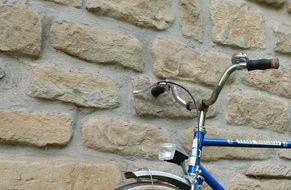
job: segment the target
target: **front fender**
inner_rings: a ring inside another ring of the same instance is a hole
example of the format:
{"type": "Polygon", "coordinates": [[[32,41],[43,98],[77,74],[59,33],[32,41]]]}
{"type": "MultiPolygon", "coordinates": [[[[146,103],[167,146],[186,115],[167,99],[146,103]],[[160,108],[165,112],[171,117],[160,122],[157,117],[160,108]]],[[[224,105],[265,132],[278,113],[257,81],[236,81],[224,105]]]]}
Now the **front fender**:
{"type": "Polygon", "coordinates": [[[169,173],[158,171],[145,170],[142,170],[138,171],[133,171],[127,172],[124,174],[127,179],[134,178],[139,178],[156,179],[165,182],[167,182],[181,189],[182,190],[189,190],[191,189],[191,185],[189,181],[181,177],[169,173]]]}

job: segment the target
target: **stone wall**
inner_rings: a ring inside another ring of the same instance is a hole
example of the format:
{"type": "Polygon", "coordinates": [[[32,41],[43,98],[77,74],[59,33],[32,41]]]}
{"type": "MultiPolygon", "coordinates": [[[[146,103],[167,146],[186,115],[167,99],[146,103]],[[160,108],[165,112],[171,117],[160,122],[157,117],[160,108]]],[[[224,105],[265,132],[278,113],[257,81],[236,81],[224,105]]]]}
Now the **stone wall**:
{"type": "MultiPolygon", "coordinates": [[[[152,97],[148,91],[135,97],[131,93],[133,89],[139,89],[161,79],[168,78],[187,86],[197,99],[207,97],[225,69],[230,65],[230,58],[233,53],[242,51],[247,53],[251,59],[279,57],[281,64],[280,70],[257,71],[249,72],[241,71],[234,74],[223,90],[216,105],[210,109],[206,124],[209,137],[269,140],[291,140],[290,112],[291,84],[291,65],[290,61],[291,49],[291,2],[282,0],[100,0],[0,0],[0,180],[0,189],[30,190],[43,189],[111,189],[126,182],[121,172],[144,167],[181,174],[181,169],[177,166],[157,160],[158,144],[166,142],[172,142],[189,152],[195,114],[187,111],[172,100],[170,94],[164,94],[157,98],[152,97]]],[[[282,190],[291,189],[291,154],[290,150],[215,148],[205,148],[203,155],[204,165],[229,189],[275,189],[282,190]]]]}

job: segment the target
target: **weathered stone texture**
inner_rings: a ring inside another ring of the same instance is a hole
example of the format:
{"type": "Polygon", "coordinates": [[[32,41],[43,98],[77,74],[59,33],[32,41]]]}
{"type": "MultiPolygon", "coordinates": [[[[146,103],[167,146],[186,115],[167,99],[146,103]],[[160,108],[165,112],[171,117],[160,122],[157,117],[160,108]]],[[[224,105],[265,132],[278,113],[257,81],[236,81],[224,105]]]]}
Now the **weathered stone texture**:
{"type": "Polygon", "coordinates": [[[202,42],[203,35],[202,22],[202,18],[199,5],[197,0],[181,0],[179,1],[180,7],[180,17],[181,27],[182,33],[186,36],[190,37],[201,42],[202,42]]]}
{"type": "Polygon", "coordinates": [[[233,190],[284,190],[291,189],[291,185],[290,180],[277,180],[273,179],[265,180],[261,180],[248,178],[242,175],[238,175],[234,177],[227,183],[226,189],[233,190]]]}
{"type": "MultiPolygon", "coordinates": [[[[207,161],[223,159],[229,159],[252,160],[264,160],[269,158],[273,154],[273,150],[269,149],[247,148],[239,148],[233,147],[235,148],[228,147],[222,148],[224,147],[204,147],[203,150],[202,159],[207,161]]],[[[241,131],[234,129],[219,129],[219,125],[214,127],[207,127],[207,132],[206,137],[211,138],[244,139],[249,140],[247,139],[265,140],[269,139],[268,137],[263,135],[259,133],[246,132],[242,133],[241,131]]],[[[188,128],[190,129],[185,130],[184,141],[184,146],[189,152],[191,149],[193,133],[193,128],[188,128]]]]}
{"type": "Polygon", "coordinates": [[[25,55],[35,57],[39,55],[41,50],[41,29],[40,22],[37,15],[31,11],[23,7],[11,5],[5,5],[0,3],[0,51],[9,52],[14,52],[25,55]]]}
{"type": "Polygon", "coordinates": [[[78,8],[80,8],[82,5],[82,0],[46,0],[49,1],[56,2],[56,3],[72,6],[78,8]]]}
{"type": "Polygon", "coordinates": [[[86,6],[88,10],[98,15],[104,15],[108,16],[134,24],[139,26],[146,27],[155,28],[159,30],[167,29],[172,23],[174,19],[171,13],[171,7],[172,5],[171,0],[138,0],[140,1],[132,0],[87,0],[86,6]]]}
{"type": "Polygon", "coordinates": [[[275,29],[274,33],[276,42],[275,43],[275,51],[283,53],[287,53],[290,54],[291,52],[291,25],[286,24],[282,24],[276,29],[275,29]]]}
{"type": "Polygon", "coordinates": [[[264,21],[262,16],[256,12],[258,10],[251,10],[246,4],[240,1],[218,0],[211,0],[211,17],[213,25],[212,32],[212,37],[214,42],[221,44],[242,48],[259,48],[264,49],[266,46],[265,42],[264,27],[264,21]]]}
{"type": "Polygon", "coordinates": [[[72,135],[72,127],[71,120],[68,116],[63,114],[33,113],[18,112],[0,111],[0,142],[4,143],[15,144],[28,144],[36,146],[41,147],[48,145],[63,145],[67,144],[70,139],[72,135]]]}
{"type": "Polygon", "coordinates": [[[106,117],[100,117],[98,118],[93,118],[86,122],[83,127],[82,131],[82,135],[83,143],[88,147],[100,151],[110,152],[118,154],[125,155],[140,156],[144,158],[156,158],[158,153],[158,145],[162,143],[168,142],[169,138],[169,133],[165,129],[157,127],[152,125],[141,123],[136,123],[119,120],[114,119],[106,117]]]}
{"type": "Polygon", "coordinates": [[[129,36],[120,33],[116,33],[97,28],[91,27],[85,25],[69,22],[63,21],[54,23],[51,27],[50,36],[50,42],[53,47],[66,53],[88,61],[96,63],[111,64],[116,64],[121,65],[124,67],[133,69],[137,71],[142,71],[144,66],[143,64],[142,49],[141,45],[138,40],[129,36]]]}
{"type": "Polygon", "coordinates": [[[0,79],[4,77],[6,75],[4,71],[4,70],[1,69],[1,66],[0,68],[0,79]]]}
{"type": "Polygon", "coordinates": [[[35,79],[32,83],[28,92],[29,96],[48,99],[56,100],[60,100],[65,102],[69,102],[78,105],[88,107],[93,107],[102,109],[109,108],[113,108],[118,106],[120,102],[120,98],[119,96],[118,89],[114,81],[106,78],[90,74],[86,74],[74,72],[67,72],[51,67],[47,67],[33,66],[33,71],[35,79]]]}
{"type": "Polygon", "coordinates": [[[259,3],[263,3],[267,5],[269,5],[275,7],[282,7],[284,4],[285,0],[253,0],[259,2],[259,3]]]}
{"type": "Polygon", "coordinates": [[[291,160],[291,153],[290,149],[285,149],[287,150],[280,150],[279,153],[279,157],[285,159],[291,160]]]}
{"type": "MultiPolygon", "coordinates": [[[[137,115],[144,116],[155,116],[159,117],[178,118],[193,118],[198,113],[194,110],[190,112],[182,105],[178,103],[173,100],[173,96],[171,92],[166,92],[162,94],[158,97],[152,97],[150,88],[148,91],[143,93],[139,94],[133,96],[134,104],[135,111],[137,115]]],[[[143,75],[139,75],[141,76],[134,77],[132,81],[134,90],[144,89],[154,83],[151,83],[148,76],[143,75]]],[[[201,99],[210,96],[211,92],[210,90],[206,90],[196,86],[194,87],[186,87],[196,99],[201,99]]],[[[212,117],[216,115],[215,108],[211,107],[208,111],[208,117],[212,117]]],[[[181,96],[187,100],[192,101],[189,95],[179,91],[181,96]]]]}
{"type": "Polygon", "coordinates": [[[0,181],[0,189],[12,190],[38,190],[42,189],[51,190],[87,190],[91,189],[98,190],[113,189],[119,185],[121,178],[121,173],[115,165],[111,164],[98,163],[94,164],[66,162],[61,164],[60,163],[36,162],[26,162],[0,161],[1,180],[0,181]]]}
{"type": "Polygon", "coordinates": [[[262,129],[269,129],[276,132],[283,133],[287,131],[289,125],[288,119],[289,121],[288,112],[288,105],[287,103],[263,94],[251,91],[237,91],[228,95],[228,101],[226,107],[226,119],[228,123],[236,125],[248,125],[255,128],[262,129]]]}
{"type": "Polygon", "coordinates": [[[289,98],[291,98],[291,86],[290,82],[291,78],[291,68],[287,68],[283,70],[277,70],[257,71],[245,73],[242,77],[242,82],[247,85],[250,86],[255,87],[261,90],[262,90],[281,96],[289,98]]]}
{"type": "Polygon", "coordinates": [[[266,163],[254,164],[252,165],[248,168],[247,169],[245,173],[248,176],[258,178],[258,177],[265,178],[282,178],[291,179],[291,166],[280,164],[276,162],[264,162],[266,163]]]}
{"type": "Polygon", "coordinates": [[[224,72],[231,64],[230,59],[227,55],[219,53],[209,53],[203,52],[196,50],[176,41],[165,39],[158,39],[153,42],[152,49],[152,53],[155,62],[153,67],[155,75],[159,77],[166,78],[172,78],[202,84],[209,86],[214,86],[218,81],[224,72]]]}

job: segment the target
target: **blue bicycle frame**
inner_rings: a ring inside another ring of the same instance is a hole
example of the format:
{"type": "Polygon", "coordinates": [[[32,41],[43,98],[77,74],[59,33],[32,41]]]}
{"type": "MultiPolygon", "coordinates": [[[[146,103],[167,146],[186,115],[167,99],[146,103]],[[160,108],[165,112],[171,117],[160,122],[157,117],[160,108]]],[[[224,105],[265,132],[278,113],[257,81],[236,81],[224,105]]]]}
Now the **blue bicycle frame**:
{"type": "Polygon", "coordinates": [[[291,148],[291,141],[275,141],[255,140],[227,139],[221,139],[205,138],[205,134],[206,132],[204,127],[205,119],[205,111],[201,110],[199,115],[198,126],[195,131],[192,146],[192,155],[191,153],[188,169],[188,175],[195,177],[195,183],[191,184],[191,190],[199,190],[204,180],[213,190],[224,190],[224,187],[201,165],[200,160],[203,146],[208,146],[231,147],[239,147],[262,148],[291,148]]]}

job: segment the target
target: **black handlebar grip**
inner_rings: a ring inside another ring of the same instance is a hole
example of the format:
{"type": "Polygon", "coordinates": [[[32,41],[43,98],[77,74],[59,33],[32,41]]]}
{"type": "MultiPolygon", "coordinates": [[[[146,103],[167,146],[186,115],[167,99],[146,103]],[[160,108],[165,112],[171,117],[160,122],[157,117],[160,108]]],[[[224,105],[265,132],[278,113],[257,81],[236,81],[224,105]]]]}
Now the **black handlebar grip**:
{"type": "Polygon", "coordinates": [[[265,59],[253,60],[249,60],[247,63],[247,67],[248,71],[255,70],[259,70],[274,69],[278,69],[279,67],[279,59],[277,58],[273,58],[275,59],[265,59]]]}
{"type": "Polygon", "coordinates": [[[165,87],[158,85],[156,86],[155,86],[151,89],[151,93],[154,97],[158,97],[160,94],[164,93],[166,89],[165,88],[165,87]]]}

